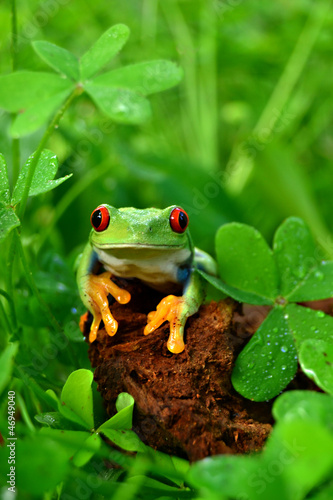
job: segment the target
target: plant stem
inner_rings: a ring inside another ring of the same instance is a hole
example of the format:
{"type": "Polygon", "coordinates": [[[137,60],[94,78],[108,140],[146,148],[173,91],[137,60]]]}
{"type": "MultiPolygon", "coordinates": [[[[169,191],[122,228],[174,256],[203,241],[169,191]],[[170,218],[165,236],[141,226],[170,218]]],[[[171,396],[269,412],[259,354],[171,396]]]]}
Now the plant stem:
{"type": "Polygon", "coordinates": [[[54,129],[59,123],[62,117],[74,98],[79,95],[82,91],[81,87],[77,86],[73,90],[67,99],[61,107],[57,112],[51,121],[44,134],[39,144],[37,149],[34,154],[31,162],[29,168],[26,179],[26,183],[20,204],[18,214],[19,218],[22,220],[25,210],[30,188],[32,181],[38,162],[40,155],[46,144],[54,129]]]}
{"type": "MultiPolygon", "coordinates": [[[[11,0],[11,58],[11,62],[12,70],[14,73],[17,69],[18,40],[17,19],[16,0],[11,0]]],[[[17,180],[19,174],[20,162],[20,143],[18,138],[12,138],[12,186],[14,187],[17,180]]],[[[13,122],[17,115],[16,113],[11,115],[13,122]]]]}
{"type": "Polygon", "coordinates": [[[25,422],[27,426],[30,431],[35,432],[36,430],[32,422],[29,414],[24,401],[22,397],[18,392],[16,395],[18,403],[22,417],[25,422]]]}
{"type": "MultiPolygon", "coordinates": [[[[4,319],[8,333],[13,333],[13,329],[8,317],[7,313],[3,305],[1,299],[0,301],[0,311],[4,319]]],[[[12,316],[14,307],[13,302],[11,298],[8,293],[7,294],[4,290],[0,290],[0,295],[1,295],[7,300],[11,314],[12,316]]]]}
{"type": "Polygon", "coordinates": [[[17,321],[16,317],[15,304],[13,300],[13,293],[14,289],[13,284],[13,272],[14,264],[16,253],[16,240],[15,235],[13,231],[9,238],[9,249],[7,262],[6,285],[7,293],[11,300],[10,315],[14,331],[17,329],[17,321]]]}

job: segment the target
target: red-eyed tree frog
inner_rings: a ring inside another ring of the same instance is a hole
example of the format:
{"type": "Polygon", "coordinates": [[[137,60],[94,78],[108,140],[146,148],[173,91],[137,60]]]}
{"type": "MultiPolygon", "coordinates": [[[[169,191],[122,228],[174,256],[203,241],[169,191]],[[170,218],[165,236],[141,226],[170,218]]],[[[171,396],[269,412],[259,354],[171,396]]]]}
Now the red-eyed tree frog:
{"type": "Polygon", "coordinates": [[[112,276],[124,278],[137,278],[152,288],[165,293],[166,297],[159,303],[155,311],[149,313],[144,331],[145,335],[150,334],[167,320],[170,324],[170,333],[167,346],[172,353],[181,353],[184,349],[184,328],[187,318],[197,312],[205,297],[205,281],[196,270],[201,269],[212,275],[216,275],[217,269],[215,261],[209,254],[193,247],[188,228],[189,219],[187,214],[181,207],[173,206],[163,209],[150,208],[146,209],[124,208],[118,209],[106,204],[97,207],[91,214],[92,228],[89,241],[84,250],[78,268],[77,278],[81,299],[93,316],[89,339],[90,343],[95,341],[101,320],[103,320],[107,332],[111,337],[117,332],[118,324],[111,314],[108,301],[108,293],[121,304],[127,304],[131,299],[130,293],[116,285],[112,280],[112,276]],[[93,274],[98,262],[103,265],[104,271],[100,274],[93,274]]]}

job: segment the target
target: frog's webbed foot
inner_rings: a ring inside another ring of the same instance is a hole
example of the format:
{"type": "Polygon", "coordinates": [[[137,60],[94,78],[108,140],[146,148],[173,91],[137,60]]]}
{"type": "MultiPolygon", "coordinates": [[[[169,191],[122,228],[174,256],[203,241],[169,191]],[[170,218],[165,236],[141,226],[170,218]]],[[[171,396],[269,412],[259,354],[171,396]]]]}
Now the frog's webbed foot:
{"type": "Polygon", "coordinates": [[[111,313],[108,301],[108,293],[120,304],[125,304],[129,302],[131,298],[131,296],[129,292],[118,287],[111,279],[111,272],[105,272],[99,275],[89,275],[88,279],[88,283],[85,290],[88,296],[89,302],[93,316],[93,321],[90,329],[89,340],[92,343],[96,338],[101,320],[103,320],[108,335],[113,336],[117,332],[118,324],[111,313]]]}
{"type": "Polygon", "coordinates": [[[147,335],[155,330],[167,320],[170,324],[170,333],[167,345],[170,352],[175,353],[179,353],[183,351],[185,347],[183,339],[184,329],[187,317],[189,316],[186,305],[186,300],[182,297],[178,297],[173,295],[169,295],[162,300],[157,306],[156,310],[149,313],[147,318],[148,322],[144,330],[144,334],[147,335]]]}

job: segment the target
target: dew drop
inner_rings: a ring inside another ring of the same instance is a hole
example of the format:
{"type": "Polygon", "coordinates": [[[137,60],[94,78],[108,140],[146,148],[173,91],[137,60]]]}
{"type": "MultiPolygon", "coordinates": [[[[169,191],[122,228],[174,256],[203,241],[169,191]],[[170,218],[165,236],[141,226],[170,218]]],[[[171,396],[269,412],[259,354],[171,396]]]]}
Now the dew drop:
{"type": "Polygon", "coordinates": [[[281,348],[281,351],[285,353],[286,352],[288,352],[288,347],[287,347],[283,345],[281,348]]]}
{"type": "Polygon", "coordinates": [[[284,319],[288,319],[289,317],[288,313],[287,315],[286,313],[284,316],[284,319]]]}
{"type": "Polygon", "coordinates": [[[319,281],[323,280],[324,276],[324,275],[321,271],[317,271],[315,272],[315,276],[319,281]]]}
{"type": "Polygon", "coordinates": [[[325,313],[322,311],[317,311],[316,314],[316,316],[321,318],[324,317],[325,317],[325,313]]]}
{"type": "Polygon", "coordinates": [[[284,365],[282,365],[281,368],[283,371],[286,370],[286,366],[284,365]]]}

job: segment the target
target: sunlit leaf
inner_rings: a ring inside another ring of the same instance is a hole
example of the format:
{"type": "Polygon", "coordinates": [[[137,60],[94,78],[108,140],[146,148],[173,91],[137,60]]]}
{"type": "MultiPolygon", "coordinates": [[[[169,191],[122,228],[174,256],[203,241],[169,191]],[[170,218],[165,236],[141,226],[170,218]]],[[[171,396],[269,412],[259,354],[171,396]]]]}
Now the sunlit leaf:
{"type": "Polygon", "coordinates": [[[303,372],[310,378],[322,389],[333,396],[333,338],[330,343],[324,340],[312,339],[308,339],[301,344],[299,355],[300,362],[303,372]]]}
{"type": "MultiPolygon", "coordinates": [[[[53,180],[54,177],[58,169],[58,161],[56,156],[51,150],[43,150],[39,158],[29,192],[29,196],[34,196],[51,190],[59,185],[72,176],[68,175],[59,179],[53,180]]],[[[15,205],[20,202],[24,191],[29,166],[34,156],[35,155],[31,155],[23,167],[21,171],[13,192],[12,200],[12,204],[15,205]]]]}
{"type": "Polygon", "coordinates": [[[267,299],[274,300],[278,293],[278,277],[275,263],[272,252],[264,239],[260,233],[252,227],[238,223],[231,223],[223,226],[219,229],[216,235],[216,252],[220,275],[223,281],[227,284],[246,292],[250,292],[261,296],[267,299]]]}
{"type": "Polygon", "coordinates": [[[145,122],[151,115],[151,108],[148,100],[144,97],[131,90],[125,89],[119,89],[102,86],[91,83],[87,83],[84,87],[87,92],[92,98],[95,103],[104,113],[115,121],[120,123],[135,124],[139,124],[145,122]]]}
{"type": "Polygon", "coordinates": [[[81,78],[85,80],[90,78],[104,67],[122,48],[128,39],[130,31],[126,25],[122,24],[118,24],[113,26],[106,31],[101,36],[82,57],[80,62],[81,78]]]}
{"type": "Polygon", "coordinates": [[[65,49],[49,42],[45,41],[33,41],[32,45],[36,53],[51,67],[60,73],[73,80],[78,81],[80,76],[78,59],[72,53],[65,49]]]}
{"type": "Polygon", "coordinates": [[[333,342],[333,317],[327,315],[322,311],[318,310],[318,311],[305,307],[294,304],[289,304],[285,309],[285,316],[288,322],[289,327],[295,339],[298,349],[300,348],[301,344],[309,338],[333,342]]]}
{"type": "Polygon", "coordinates": [[[284,297],[290,294],[295,288],[318,263],[318,261],[315,256],[316,247],[310,231],[304,221],[295,217],[290,217],[285,222],[280,225],[275,234],[273,247],[274,251],[274,255],[280,275],[280,294],[284,297]]]}
{"type": "Polygon", "coordinates": [[[63,78],[59,75],[52,73],[22,71],[18,71],[7,75],[0,76],[0,107],[11,112],[19,112],[31,107],[35,104],[48,99],[54,95],[69,90],[72,86],[72,82],[63,78]]]}
{"type": "Polygon", "coordinates": [[[132,420],[134,404],[135,403],[134,399],[130,394],[126,393],[120,393],[117,398],[116,405],[117,413],[112,417],[106,421],[99,427],[98,431],[102,432],[106,429],[132,429],[132,420]]]}
{"type": "Polygon", "coordinates": [[[176,85],[181,81],[182,75],[182,70],[173,62],[165,60],[158,60],[154,61],[148,61],[126,66],[103,74],[94,78],[94,83],[103,86],[121,88],[128,88],[142,95],[147,95],[166,90],[176,85]]]}
{"type": "Polygon", "coordinates": [[[318,266],[312,269],[309,273],[289,295],[288,300],[294,302],[302,302],[312,300],[318,300],[333,297],[333,261],[322,261],[318,266]]]}
{"type": "Polygon", "coordinates": [[[11,136],[20,137],[31,133],[35,131],[43,125],[46,124],[49,119],[62,104],[68,96],[72,88],[53,95],[36,103],[17,115],[10,129],[11,136]]]}
{"type": "Polygon", "coordinates": [[[297,369],[297,356],[293,337],[289,329],[288,324],[285,318],[283,309],[276,308],[272,310],[248,343],[237,358],[232,375],[232,383],[236,390],[243,396],[256,401],[262,401],[270,399],[278,394],[291,381],[295,374],[297,369]]]}
{"type": "Polygon", "coordinates": [[[79,369],[70,374],[62,390],[59,406],[59,411],[67,418],[89,429],[94,428],[93,401],[92,390],[91,386],[93,379],[93,373],[89,370],[83,369],[79,369]]]}

